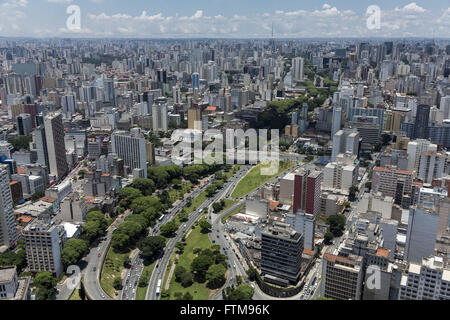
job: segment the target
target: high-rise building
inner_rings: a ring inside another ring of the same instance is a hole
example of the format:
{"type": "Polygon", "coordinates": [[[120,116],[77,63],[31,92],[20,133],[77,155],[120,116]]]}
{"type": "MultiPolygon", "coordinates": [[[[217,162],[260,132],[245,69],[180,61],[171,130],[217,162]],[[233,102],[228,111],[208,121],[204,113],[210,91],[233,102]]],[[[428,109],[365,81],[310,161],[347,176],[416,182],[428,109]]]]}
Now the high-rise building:
{"type": "Polygon", "coordinates": [[[407,273],[402,275],[399,296],[399,300],[450,300],[450,269],[446,266],[442,257],[438,256],[424,257],[420,262],[413,262],[409,264],[407,273]]]}
{"type": "Polygon", "coordinates": [[[428,137],[428,128],[430,113],[430,106],[426,105],[420,105],[417,107],[417,111],[415,120],[414,131],[413,136],[414,134],[414,139],[427,139],[428,137]]]}
{"type": "Polygon", "coordinates": [[[200,88],[200,77],[199,73],[193,73],[192,76],[192,84],[193,92],[195,89],[199,90],[200,88]]]}
{"type": "Polygon", "coordinates": [[[21,114],[16,118],[16,122],[17,130],[18,134],[22,136],[29,136],[32,131],[32,119],[30,114],[21,114]]]}
{"type": "Polygon", "coordinates": [[[335,137],[334,136],[337,132],[341,130],[342,120],[342,108],[337,104],[336,103],[333,107],[333,117],[332,124],[331,137],[335,137]]]}
{"type": "Polygon", "coordinates": [[[304,239],[304,249],[314,251],[314,246],[315,224],[315,218],[313,215],[302,212],[297,212],[297,214],[287,214],[286,221],[294,230],[303,235],[304,239]]]}
{"type": "Polygon", "coordinates": [[[408,223],[408,228],[407,232],[404,259],[410,262],[421,262],[422,259],[434,254],[437,237],[439,220],[439,216],[433,208],[427,208],[419,206],[414,206],[410,208],[408,223]]]}
{"type": "Polygon", "coordinates": [[[337,132],[333,137],[332,156],[331,161],[335,161],[338,155],[342,153],[350,153],[358,157],[359,155],[360,136],[358,131],[355,129],[344,128],[344,129],[337,132]]]}
{"type": "Polygon", "coordinates": [[[380,167],[376,167],[373,169],[372,184],[372,191],[376,193],[381,192],[383,196],[393,196],[394,194],[395,203],[401,205],[404,195],[411,196],[413,176],[413,172],[393,169],[389,169],[380,167]]]}
{"type": "Polygon", "coordinates": [[[423,153],[432,153],[437,151],[437,144],[432,144],[429,140],[419,139],[418,140],[410,141],[407,148],[408,160],[408,171],[416,171],[416,174],[419,170],[420,158],[423,153]]]}
{"type": "Polygon", "coordinates": [[[304,81],[304,59],[300,57],[297,57],[292,59],[292,66],[291,70],[292,78],[293,81],[297,81],[301,82],[304,81]]]}
{"type": "Polygon", "coordinates": [[[157,132],[160,131],[164,131],[164,132],[168,131],[168,109],[167,104],[163,103],[164,104],[156,103],[152,106],[152,113],[153,131],[157,132]]]}
{"type": "Polygon", "coordinates": [[[114,153],[120,158],[124,159],[124,165],[128,167],[129,173],[135,169],[143,169],[144,178],[148,177],[147,176],[147,158],[146,139],[142,134],[139,128],[133,128],[130,133],[123,131],[114,132],[111,137],[112,153],[114,153]]]}
{"type": "Polygon", "coordinates": [[[66,234],[64,228],[56,225],[48,219],[44,218],[41,219],[37,218],[25,227],[23,231],[23,236],[25,241],[25,245],[28,267],[31,272],[37,272],[46,271],[52,273],[54,276],[59,277],[63,271],[63,267],[61,259],[61,250],[66,240],[66,234]]]}
{"type": "Polygon", "coordinates": [[[14,245],[18,238],[15,218],[13,212],[14,203],[13,202],[10,185],[8,169],[2,165],[0,168],[0,247],[5,247],[10,248],[14,245]]]}
{"type": "Polygon", "coordinates": [[[315,171],[311,172],[306,169],[304,169],[295,175],[294,182],[294,191],[293,212],[294,214],[301,210],[305,212],[314,216],[318,215],[320,211],[321,199],[321,185],[323,178],[323,173],[319,171],[315,171]]]}
{"type": "Polygon", "coordinates": [[[74,95],[66,95],[62,97],[61,96],[61,101],[62,111],[65,116],[66,114],[68,119],[70,117],[75,113],[76,109],[76,100],[74,95]]]}
{"type": "Polygon", "coordinates": [[[65,133],[64,128],[62,120],[62,114],[58,113],[46,116],[44,120],[46,142],[48,154],[48,161],[50,173],[59,179],[63,178],[67,173],[69,168],[67,162],[65,146],[65,139],[64,141],[65,133]]]}
{"type": "Polygon", "coordinates": [[[448,95],[443,97],[442,96],[440,103],[440,110],[442,111],[443,115],[443,119],[450,119],[450,95],[448,95]]]}
{"type": "Polygon", "coordinates": [[[202,112],[200,108],[196,107],[188,109],[188,129],[193,130],[202,130],[202,112]]]}
{"type": "Polygon", "coordinates": [[[275,223],[267,228],[262,232],[261,269],[265,275],[264,280],[281,286],[296,285],[301,275],[301,259],[304,248],[303,239],[303,235],[290,228],[288,224],[275,223]]]}
{"type": "Polygon", "coordinates": [[[362,295],[363,273],[363,257],[350,254],[348,257],[341,256],[325,253],[323,260],[322,269],[321,296],[337,300],[360,300],[362,295]]]}
{"type": "Polygon", "coordinates": [[[114,83],[114,79],[110,78],[107,78],[103,79],[103,101],[106,102],[111,103],[114,107],[116,102],[116,97],[114,83]]]}
{"type": "Polygon", "coordinates": [[[419,165],[419,169],[417,174],[418,178],[422,179],[424,183],[431,184],[434,179],[438,179],[442,178],[445,174],[444,174],[446,166],[447,160],[447,156],[441,153],[431,152],[425,152],[420,155],[419,165]]]}
{"type": "Polygon", "coordinates": [[[357,184],[358,175],[359,169],[359,165],[352,161],[353,157],[349,157],[349,159],[342,159],[345,157],[338,157],[335,162],[331,162],[326,165],[323,171],[324,176],[323,183],[323,187],[327,189],[332,189],[341,190],[345,193],[348,192],[351,187],[357,184]]]}

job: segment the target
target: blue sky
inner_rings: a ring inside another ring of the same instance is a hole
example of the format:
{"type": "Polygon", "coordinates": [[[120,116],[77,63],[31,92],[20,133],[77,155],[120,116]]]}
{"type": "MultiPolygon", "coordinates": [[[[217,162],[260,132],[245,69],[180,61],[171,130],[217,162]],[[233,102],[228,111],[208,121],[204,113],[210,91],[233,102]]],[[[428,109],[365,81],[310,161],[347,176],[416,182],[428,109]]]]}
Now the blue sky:
{"type": "Polygon", "coordinates": [[[388,1],[370,0],[325,1],[317,0],[174,0],[35,0],[0,0],[0,36],[63,37],[128,37],[151,38],[177,37],[264,38],[270,36],[272,22],[277,37],[296,37],[300,38],[315,37],[428,37],[439,37],[448,38],[450,34],[450,0],[407,1],[393,0],[388,1]],[[81,10],[81,30],[69,30],[66,26],[66,21],[69,16],[66,12],[68,5],[78,5],[81,10]],[[381,10],[381,24],[379,29],[369,29],[366,24],[366,10],[371,5],[378,5],[381,10]]]}

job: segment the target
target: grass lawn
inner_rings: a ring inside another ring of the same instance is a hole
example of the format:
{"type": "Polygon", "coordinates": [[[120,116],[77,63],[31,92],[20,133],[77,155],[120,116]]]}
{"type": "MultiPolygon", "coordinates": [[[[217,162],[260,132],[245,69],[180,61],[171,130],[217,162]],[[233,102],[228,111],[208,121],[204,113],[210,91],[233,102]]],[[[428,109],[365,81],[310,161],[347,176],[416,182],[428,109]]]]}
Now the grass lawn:
{"type": "Polygon", "coordinates": [[[217,214],[219,215],[238,202],[237,200],[223,199],[225,203],[225,205],[223,209],[219,212],[217,214]]]}
{"type": "Polygon", "coordinates": [[[243,205],[241,206],[229,214],[223,217],[221,221],[222,221],[223,224],[231,217],[241,211],[245,206],[245,204],[241,204],[243,205]]]}
{"type": "Polygon", "coordinates": [[[191,190],[193,186],[191,182],[186,182],[181,184],[181,188],[177,190],[178,189],[171,189],[169,192],[169,196],[171,200],[173,203],[179,200],[183,199],[184,195],[191,190]]]}
{"type": "Polygon", "coordinates": [[[77,300],[81,301],[81,298],[79,294],[79,290],[77,289],[75,289],[73,293],[69,299],[70,300],[77,300]]]}
{"type": "Polygon", "coordinates": [[[226,179],[227,180],[231,178],[235,173],[236,175],[236,171],[237,173],[241,167],[241,165],[233,165],[232,169],[229,171],[224,173],[224,175],[226,179]]]}
{"type": "MultiPolygon", "coordinates": [[[[190,266],[192,262],[196,256],[193,252],[195,248],[199,248],[204,249],[210,248],[212,244],[207,234],[203,234],[200,232],[201,228],[197,226],[190,234],[186,241],[187,244],[182,255],[179,256],[178,260],[178,264],[184,267],[188,270],[190,270],[190,266]]],[[[170,295],[170,299],[174,299],[174,294],[177,292],[184,294],[189,291],[194,298],[194,300],[207,300],[210,294],[210,290],[206,286],[206,282],[201,284],[195,282],[191,287],[185,288],[179,283],[175,282],[175,276],[173,275],[170,282],[170,286],[168,292],[170,295]]],[[[168,274],[170,269],[165,272],[168,274]]]]}
{"type": "MultiPolygon", "coordinates": [[[[151,264],[147,266],[144,266],[144,268],[140,279],[141,279],[145,278],[147,282],[148,283],[150,279],[154,268],[156,264],[156,261],[151,264]]],[[[138,286],[136,292],[136,300],[145,300],[148,286],[144,287],[142,287],[138,286]]]]}
{"type": "Polygon", "coordinates": [[[114,280],[117,277],[121,277],[121,273],[124,268],[123,264],[126,258],[130,255],[131,251],[127,253],[116,253],[111,246],[107,254],[104,264],[101,276],[100,282],[103,289],[110,297],[114,298],[117,296],[116,291],[113,286],[114,280]]]}
{"type": "Polygon", "coordinates": [[[239,183],[233,192],[231,196],[234,198],[239,198],[243,197],[259,187],[267,182],[271,180],[295,164],[292,162],[280,162],[279,168],[277,173],[271,176],[265,175],[261,175],[261,168],[268,167],[270,166],[263,166],[263,164],[259,164],[252,169],[239,183]]]}
{"type": "Polygon", "coordinates": [[[201,204],[202,204],[207,200],[206,191],[203,191],[196,197],[192,200],[192,203],[190,207],[185,207],[186,211],[190,214],[199,208],[201,204]]]}

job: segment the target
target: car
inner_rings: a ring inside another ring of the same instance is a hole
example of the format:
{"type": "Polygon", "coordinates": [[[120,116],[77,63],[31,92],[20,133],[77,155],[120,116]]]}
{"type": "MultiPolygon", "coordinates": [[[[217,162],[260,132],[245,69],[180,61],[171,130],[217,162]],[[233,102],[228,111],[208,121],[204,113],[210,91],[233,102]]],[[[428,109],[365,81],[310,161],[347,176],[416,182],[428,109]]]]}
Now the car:
{"type": "Polygon", "coordinates": [[[100,258],[101,257],[101,253],[98,253],[98,257],[100,258]]]}
{"type": "Polygon", "coordinates": [[[97,268],[95,266],[93,269],[93,272],[96,272],[97,268]]]}
{"type": "Polygon", "coordinates": [[[102,292],[101,296],[104,300],[105,298],[105,296],[102,292]]]}
{"type": "Polygon", "coordinates": [[[135,268],[133,264],[131,267],[131,270],[135,270],[133,269],[135,268]]]}

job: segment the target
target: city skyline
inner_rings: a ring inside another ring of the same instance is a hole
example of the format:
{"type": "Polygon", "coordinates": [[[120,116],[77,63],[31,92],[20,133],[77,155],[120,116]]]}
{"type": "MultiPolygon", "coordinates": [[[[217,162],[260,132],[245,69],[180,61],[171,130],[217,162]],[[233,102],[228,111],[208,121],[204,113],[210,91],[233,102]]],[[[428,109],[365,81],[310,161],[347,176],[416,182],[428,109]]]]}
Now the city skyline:
{"type": "Polygon", "coordinates": [[[0,36],[6,37],[59,38],[226,38],[234,39],[271,38],[273,25],[275,37],[280,39],[291,38],[360,38],[364,37],[383,38],[447,38],[450,30],[450,1],[393,1],[386,3],[379,1],[325,1],[318,3],[314,1],[284,1],[280,4],[274,1],[260,1],[257,6],[247,1],[239,2],[239,7],[221,0],[209,1],[199,0],[188,4],[178,1],[163,2],[158,0],[147,3],[143,1],[134,1],[126,6],[115,0],[86,0],[82,1],[62,0],[44,0],[40,1],[16,0],[0,1],[0,18],[5,22],[0,22],[0,36]],[[66,22],[70,15],[65,11],[69,5],[77,5],[81,8],[80,23],[81,30],[68,30],[66,22]],[[370,5],[379,5],[381,22],[380,29],[368,29],[366,11],[370,5]]]}

